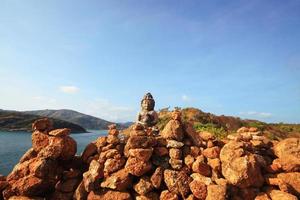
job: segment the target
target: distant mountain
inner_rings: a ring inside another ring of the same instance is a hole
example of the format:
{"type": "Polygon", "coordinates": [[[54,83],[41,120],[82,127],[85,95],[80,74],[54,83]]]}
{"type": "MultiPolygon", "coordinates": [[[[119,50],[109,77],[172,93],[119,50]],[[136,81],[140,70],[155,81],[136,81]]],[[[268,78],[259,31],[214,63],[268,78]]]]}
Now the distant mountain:
{"type": "MultiPolygon", "coordinates": [[[[4,110],[0,109],[0,130],[5,131],[31,131],[31,126],[34,121],[43,117],[40,116],[22,112],[4,110]]],[[[87,132],[84,128],[79,125],[66,121],[49,117],[53,124],[53,128],[70,128],[72,133],[82,133],[87,132]]]]}
{"type": "MultiPolygon", "coordinates": [[[[108,125],[115,123],[113,122],[107,121],[103,119],[88,115],[72,110],[65,109],[55,110],[50,110],[46,110],[26,111],[25,113],[42,116],[45,117],[50,117],[55,119],[59,119],[71,122],[79,125],[87,129],[97,130],[98,129],[107,129],[108,125]]],[[[129,127],[127,123],[123,124],[119,123],[116,123],[118,128],[124,128],[129,127]]]]}

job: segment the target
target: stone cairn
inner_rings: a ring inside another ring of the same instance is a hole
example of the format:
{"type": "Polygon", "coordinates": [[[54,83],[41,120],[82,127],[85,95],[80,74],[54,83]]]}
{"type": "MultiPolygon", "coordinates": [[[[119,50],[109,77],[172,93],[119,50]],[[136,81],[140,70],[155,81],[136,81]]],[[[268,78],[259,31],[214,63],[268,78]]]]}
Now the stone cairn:
{"type": "Polygon", "coordinates": [[[33,149],[28,151],[7,178],[0,176],[0,189],[3,190],[4,199],[47,199],[104,200],[224,200],[297,200],[300,196],[300,138],[289,138],[279,142],[271,141],[261,135],[256,128],[241,128],[236,136],[231,136],[225,140],[218,140],[209,132],[196,133],[191,123],[181,121],[181,112],[175,110],[172,114],[172,118],[160,133],[154,128],[141,123],[136,123],[130,130],[129,135],[124,135],[117,130],[115,125],[110,125],[107,136],[101,137],[89,144],[85,149],[80,158],[74,155],[74,142],[67,143],[71,138],[65,134],[65,128],[49,132],[38,129],[33,134],[33,149]],[[48,138],[49,143],[44,142],[43,137],[48,138]],[[64,141],[58,145],[57,140],[64,141]],[[62,147],[61,144],[69,144],[62,147]]]}

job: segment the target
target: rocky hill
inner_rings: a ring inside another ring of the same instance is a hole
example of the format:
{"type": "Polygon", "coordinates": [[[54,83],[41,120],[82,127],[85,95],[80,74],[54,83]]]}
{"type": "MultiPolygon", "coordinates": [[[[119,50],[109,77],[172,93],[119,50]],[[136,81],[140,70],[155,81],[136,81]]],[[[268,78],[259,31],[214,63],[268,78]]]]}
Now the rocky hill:
{"type": "MultiPolygon", "coordinates": [[[[272,139],[281,139],[289,137],[300,137],[300,124],[285,124],[281,123],[277,124],[270,124],[256,120],[244,119],[237,117],[221,115],[221,116],[216,115],[209,113],[204,112],[199,109],[195,108],[185,108],[181,109],[183,121],[187,121],[193,124],[195,129],[199,131],[208,131],[214,133],[217,137],[221,138],[225,138],[229,134],[235,132],[240,128],[244,126],[249,127],[255,127],[262,131],[268,137],[272,139]]],[[[158,126],[161,130],[171,118],[171,113],[173,113],[166,108],[162,109],[158,112],[159,117],[159,121],[158,126]]]]}
{"type": "MultiPolygon", "coordinates": [[[[75,124],[77,124],[87,129],[97,130],[102,129],[107,129],[108,125],[113,124],[113,122],[106,121],[106,120],[89,115],[84,114],[73,110],[64,109],[56,110],[50,110],[46,109],[46,110],[26,111],[25,113],[42,116],[45,117],[50,117],[56,119],[58,119],[71,122],[75,124]]],[[[123,128],[128,127],[127,124],[119,124],[117,123],[118,128],[123,128]]]]}
{"type": "MultiPolygon", "coordinates": [[[[0,110],[0,130],[7,131],[31,131],[31,124],[36,120],[41,118],[41,116],[31,114],[27,113],[14,111],[0,110]]],[[[55,119],[50,117],[50,118],[53,123],[53,128],[70,128],[72,133],[82,133],[87,132],[84,128],[76,124],[66,121],[58,119],[55,119]]]]}
{"type": "Polygon", "coordinates": [[[13,170],[7,177],[0,176],[0,199],[11,200],[37,200],[42,199],[59,200],[174,200],[297,200],[300,196],[300,138],[290,138],[279,141],[271,140],[262,135],[260,131],[254,127],[239,129],[238,133],[225,140],[220,140],[207,131],[196,133],[191,122],[181,120],[180,113],[176,112],[160,132],[137,124],[131,129],[128,136],[120,135],[115,126],[110,126],[107,136],[98,138],[87,146],[81,156],[76,156],[76,143],[69,135],[68,129],[48,130],[46,121],[35,122],[33,126],[34,130],[32,137],[32,148],[27,151],[13,170]]]}

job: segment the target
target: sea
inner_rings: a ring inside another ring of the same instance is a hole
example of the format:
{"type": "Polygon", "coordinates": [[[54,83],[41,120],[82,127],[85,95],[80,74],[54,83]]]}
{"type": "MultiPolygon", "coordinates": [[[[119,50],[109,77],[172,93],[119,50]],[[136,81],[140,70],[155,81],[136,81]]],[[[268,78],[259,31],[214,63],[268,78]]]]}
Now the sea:
{"type": "MultiPolygon", "coordinates": [[[[28,149],[31,148],[31,133],[27,132],[12,132],[0,131],[0,174],[4,175],[8,175],[16,164],[17,164],[19,160],[28,149]]],[[[107,130],[88,130],[89,133],[78,133],[69,135],[76,140],[77,144],[77,154],[80,155],[86,146],[88,144],[99,137],[107,134],[107,130]]]]}

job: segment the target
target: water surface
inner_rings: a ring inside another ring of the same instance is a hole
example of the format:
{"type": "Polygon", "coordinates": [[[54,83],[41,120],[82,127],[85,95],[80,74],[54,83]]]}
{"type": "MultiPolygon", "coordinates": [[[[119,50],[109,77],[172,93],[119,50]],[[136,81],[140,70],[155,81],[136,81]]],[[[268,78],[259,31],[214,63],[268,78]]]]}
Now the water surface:
{"type": "MultiPolygon", "coordinates": [[[[25,132],[10,132],[0,131],[0,174],[7,175],[18,162],[22,156],[31,146],[31,133],[25,132]]],[[[75,139],[77,143],[77,154],[81,153],[87,144],[96,139],[100,136],[108,134],[106,130],[89,130],[90,133],[83,133],[71,134],[71,137],[75,139]]]]}

